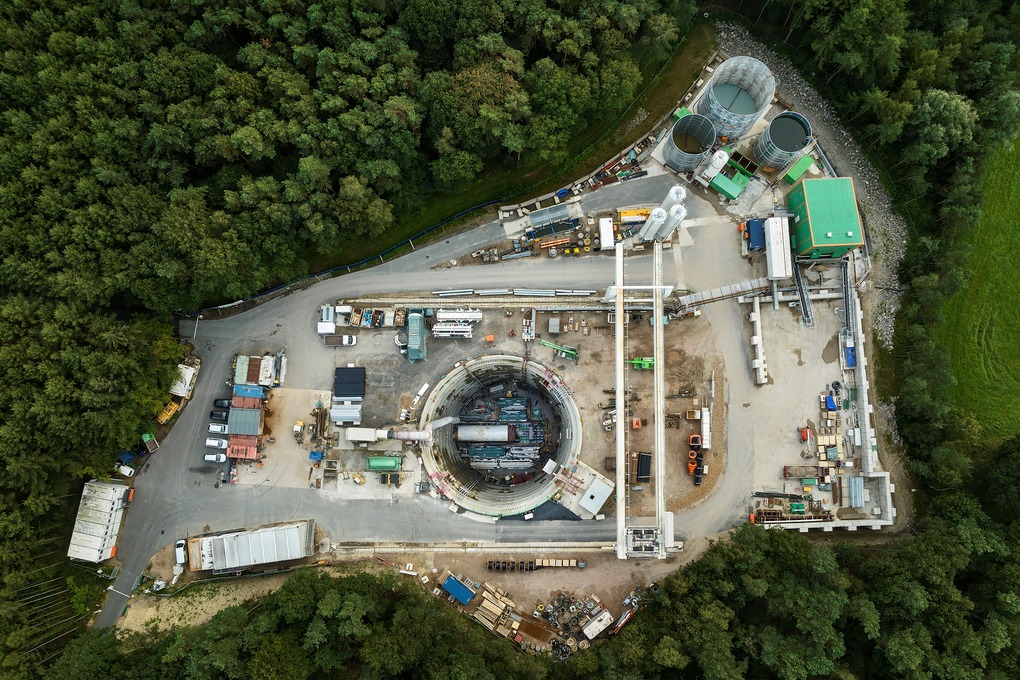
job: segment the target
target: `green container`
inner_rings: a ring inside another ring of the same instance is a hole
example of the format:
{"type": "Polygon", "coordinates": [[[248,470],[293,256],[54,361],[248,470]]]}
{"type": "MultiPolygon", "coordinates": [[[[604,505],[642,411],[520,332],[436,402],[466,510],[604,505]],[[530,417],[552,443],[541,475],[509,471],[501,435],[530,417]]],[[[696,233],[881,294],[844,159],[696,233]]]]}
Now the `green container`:
{"type": "Polygon", "coordinates": [[[402,464],[402,458],[398,457],[384,456],[372,456],[368,458],[368,467],[369,471],[400,471],[402,464]]]}

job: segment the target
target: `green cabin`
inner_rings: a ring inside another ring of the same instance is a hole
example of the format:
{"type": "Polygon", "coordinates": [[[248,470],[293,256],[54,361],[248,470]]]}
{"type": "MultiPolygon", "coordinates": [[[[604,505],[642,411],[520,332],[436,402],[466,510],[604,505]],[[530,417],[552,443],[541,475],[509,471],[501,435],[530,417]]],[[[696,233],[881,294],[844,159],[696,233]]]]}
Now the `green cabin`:
{"type": "Polygon", "coordinates": [[[806,178],[797,182],[787,196],[787,207],[792,214],[792,235],[795,253],[800,257],[819,258],[839,258],[863,245],[863,235],[852,178],[806,178]]]}

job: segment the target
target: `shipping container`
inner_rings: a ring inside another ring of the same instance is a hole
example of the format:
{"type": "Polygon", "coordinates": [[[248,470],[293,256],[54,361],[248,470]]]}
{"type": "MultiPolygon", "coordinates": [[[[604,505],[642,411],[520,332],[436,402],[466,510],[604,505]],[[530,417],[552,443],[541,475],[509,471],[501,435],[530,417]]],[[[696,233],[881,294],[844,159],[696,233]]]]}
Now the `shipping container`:
{"type": "Polygon", "coordinates": [[[760,219],[751,219],[746,222],[746,226],[748,243],[748,249],[751,251],[759,251],[764,250],[765,246],[764,221],[760,219]]]}
{"type": "Polygon", "coordinates": [[[368,459],[368,471],[397,471],[401,469],[402,461],[402,457],[384,456],[370,456],[368,459]]]}
{"type": "Polygon", "coordinates": [[[636,467],[636,482],[649,482],[651,478],[651,453],[642,452],[637,454],[636,467]]]}

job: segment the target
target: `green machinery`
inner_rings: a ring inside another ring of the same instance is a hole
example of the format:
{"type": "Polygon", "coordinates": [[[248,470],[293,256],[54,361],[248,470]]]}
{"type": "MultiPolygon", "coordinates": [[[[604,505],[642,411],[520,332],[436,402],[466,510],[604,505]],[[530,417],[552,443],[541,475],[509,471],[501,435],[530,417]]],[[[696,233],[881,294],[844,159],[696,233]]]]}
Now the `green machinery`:
{"type": "Polygon", "coordinates": [[[559,357],[571,360],[577,361],[579,352],[577,348],[569,346],[556,344],[539,338],[539,344],[556,350],[556,355],[559,357]]]}
{"type": "Polygon", "coordinates": [[[637,370],[654,370],[654,357],[637,357],[630,359],[625,362],[632,365],[637,370]]]}

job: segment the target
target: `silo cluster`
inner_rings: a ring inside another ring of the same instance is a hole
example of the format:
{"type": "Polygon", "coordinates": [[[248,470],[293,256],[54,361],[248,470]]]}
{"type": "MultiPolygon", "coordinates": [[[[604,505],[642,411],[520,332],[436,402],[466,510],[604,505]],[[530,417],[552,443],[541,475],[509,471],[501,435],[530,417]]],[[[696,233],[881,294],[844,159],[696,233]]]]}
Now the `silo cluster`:
{"type": "Polygon", "coordinates": [[[686,217],[687,211],[684,201],[687,194],[686,189],[679,185],[675,185],[668,192],[660,207],[653,209],[638,235],[639,240],[646,242],[654,240],[666,240],[679,227],[682,220],[686,217]]]}

